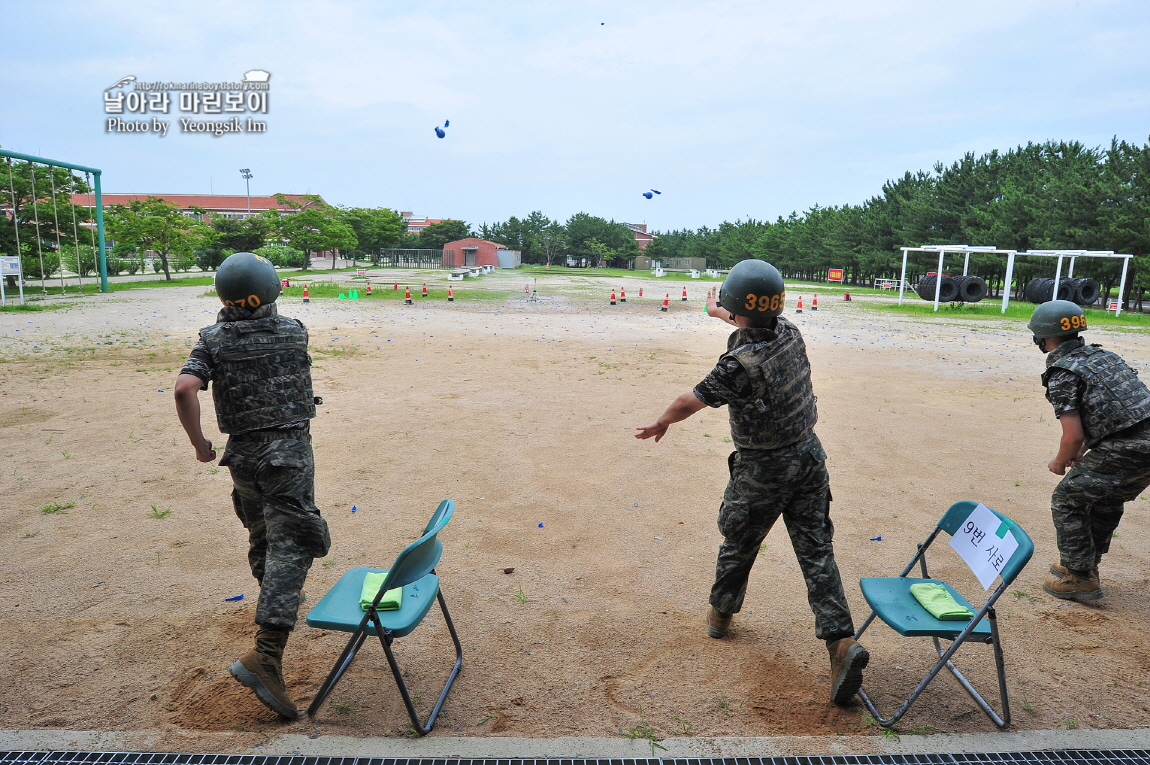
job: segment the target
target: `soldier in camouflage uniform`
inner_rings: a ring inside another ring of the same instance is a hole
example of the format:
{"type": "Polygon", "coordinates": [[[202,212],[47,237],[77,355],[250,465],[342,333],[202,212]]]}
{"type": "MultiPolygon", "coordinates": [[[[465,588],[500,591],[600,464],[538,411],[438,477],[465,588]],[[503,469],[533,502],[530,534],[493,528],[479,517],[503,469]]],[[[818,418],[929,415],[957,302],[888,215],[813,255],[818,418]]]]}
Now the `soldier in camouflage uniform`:
{"type": "Polygon", "coordinates": [[[1042,382],[1063,431],[1057,455],[1048,464],[1049,471],[1064,476],[1052,494],[1052,513],[1061,560],[1049,568],[1053,578],[1044,583],[1044,590],[1057,598],[1089,602],[1103,597],[1097,568],[1123,515],[1124,503],[1136,499],[1150,484],[1150,391],[1119,356],[1096,345],[1086,345],[1078,334],[1087,328],[1083,309],[1069,301],[1053,300],[1037,307],[1029,325],[1039,348],[1048,355],[1042,382]]]}
{"type": "Polygon", "coordinates": [[[709,637],[727,637],[732,615],[741,610],[749,576],[764,538],[781,515],[806,582],[808,602],[815,616],[815,637],[826,641],[831,660],[831,700],[844,705],[858,692],[870,654],[853,639],[854,627],[833,553],[833,526],[829,514],[830,492],[825,453],[813,429],[817,416],[805,344],[797,327],[781,316],[785,294],[781,275],[772,265],[758,260],[744,260],[731,269],[715,303],[713,290],[708,303],[708,313],[739,328],[728,338],[728,349],[708,376],[692,390],[679,396],[655,423],[639,428],[636,437],[661,439],[670,425],[683,420],[705,407],[728,405],[734,451],[728,459],[730,478],[719,510],[718,525],[724,539],[720,546],[706,623],[709,637]]]}
{"type": "Polygon", "coordinates": [[[301,589],[314,558],[326,556],[330,545],[329,530],[314,501],[314,461],[308,421],[315,416],[306,328],[297,320],[279,316],[275,302],[281,289],[279,279],[270,261],[250,253],[234,253],[219,267],[215,280],[217,294],[225,304],[214,325],[204,328],[175,384],[177,414],[201,462],[214,461],[216,453],[201,431],[198,393],[211,383],[219,430],[230,435],[220,466],[227,466],[233,479],[232,504],[249,536],[249,565],[261,588],[255,620],[258,627],[254,649],[233,663],[229,672],[253,691],[263,703],[287,719],[298,717],[298,709],[286,691],[282,671],[282,654],[297,618],[301,589]]]}

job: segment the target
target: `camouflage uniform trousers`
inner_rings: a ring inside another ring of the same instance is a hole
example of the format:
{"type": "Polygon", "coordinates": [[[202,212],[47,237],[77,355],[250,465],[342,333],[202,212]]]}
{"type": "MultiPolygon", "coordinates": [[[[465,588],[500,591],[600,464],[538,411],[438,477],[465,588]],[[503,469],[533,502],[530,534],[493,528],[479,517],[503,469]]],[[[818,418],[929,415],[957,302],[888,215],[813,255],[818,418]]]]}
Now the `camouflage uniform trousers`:
{"type": "Polygon", "coordinates": [[[763,541],[777,519],[782,516],[806,584],[809,605],[815,616],[815,636],[823,641],[854,635],[854,627],[833,553],[833,526],[829,514],[829,476],[825,466],[826,455],[813,433],[799,445],[772,450],[742,450],[732,453],[729,459],[730,477],[719,513],[718,526],[724,537],[717,557],[716,574],[709,601],[720,613],[731,614],[741,610],[749,576],[763,541]]]}
{"type": "Polygon", "coordinates": [[[1125,503],[1136,499],[1150,484],[1150,452],[1125,449],[1120,445],[1104,441],[1085,455],[1064,477],[1055,488],[1052,497],[1052,514],[1062,566],[1081,571],[1089,571],[1095,564],[1096,559],[1109,551],[1111,539],[1122,517],[1125,503]]]}
{"type": "Polygon", "coordinates": [[[254,623],[268,629],[292,630],[296,622],[301,590],[314,558],[326,556],[330,545],[328,526],[314,502],[314,456],[307,431],[297,431],[296,435],[265,440],[238,440],[251,438],[253,433],[231,438],[220,464],[229,467],[233,481],[232,498],[236,514],[249,534],[249,562],[253,576],[262,584],[254,623]]]}

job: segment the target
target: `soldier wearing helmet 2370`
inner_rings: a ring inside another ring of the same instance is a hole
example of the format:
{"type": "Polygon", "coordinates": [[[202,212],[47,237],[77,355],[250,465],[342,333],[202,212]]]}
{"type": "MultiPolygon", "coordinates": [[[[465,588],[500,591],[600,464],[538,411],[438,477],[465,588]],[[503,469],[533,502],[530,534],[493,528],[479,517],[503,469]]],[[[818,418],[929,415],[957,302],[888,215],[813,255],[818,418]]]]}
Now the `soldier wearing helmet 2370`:
{"type": "Polygon", "coordinates": [[[1049,471],[1065,476],[1052,493],[1052,511],[1061,561],[1049,567],[1053,578],[1044,583],[1044,590],[1055,597],[1086,602],[1103,597],[1097,568],[1122,517],[1125,502],[1136,499],[1150,484],[1150,391],[1119,356],[1096,345],[1086,345],[1078,335],[1088,327],[1083,310],[1071,301],[1053,300],[1036,307],[1029,325],[1036,344],[1047,356],[1042,382],[1063,430],[1058,453],[1048,464],[1049,471]]]}
{"type": "Polygon", "coordinates": [[[853,639],[854,627],[833,553],[833,525],[829,516],[830,491],[825,452],[813,430],[817,416],[805,343],[797,327],[782,316],[785,297],[783,278],[773,266],[761,260],[745,260],[735,265],[724,281],[717,302],[711,290],[707,313],[739,328],[728,337],[728,349],[702,383],[677,398],[655,423],[639,428],[636,437],[661,439],[670,425],[683,420],[707,406],[728,405],[732,439],[736,449],[728,459],[730,477],[719,512],[718,526],[725,539],[720,545],[706,622],[709,637],[727,637],[732,615],[741,610],[749,576],[765,536],[780,516],[784,521],[806,583],[808,601],[815,616],[815,636],[826,641],[831,662],[830,693],[833,703],[846,704],[858,690],[870,655],[853,639]]]}
{"type": "Polygon", "coordinates": [[[200,462],[214,461],[216,453],[201,431],[198,393],[211,382],[218,427],[230,436],[220,465],[229,467],[233,482],[232,499],[235,511],[249,535],[249,565],[261,588],[254,622],[258,625],[254,649],[230,665],[231,675],[255,692],[260,701],[284,717],[294,719],[299,712],[286,691],[282,671],[283,649],[296,622],[303,584],[314,558],[326,556],[330,545],[328,527],[314,501],[314,462],[309,426],[318,399],[313,398],[307,330],[300,321],[279,316],[275,302],[280,293],[280,280],[269,260],[250,253],[236,253],[228,257],[215,274],[216,293],[224,304],[215,324],[203,329],[175,385],[176,409],[200,462]]]}

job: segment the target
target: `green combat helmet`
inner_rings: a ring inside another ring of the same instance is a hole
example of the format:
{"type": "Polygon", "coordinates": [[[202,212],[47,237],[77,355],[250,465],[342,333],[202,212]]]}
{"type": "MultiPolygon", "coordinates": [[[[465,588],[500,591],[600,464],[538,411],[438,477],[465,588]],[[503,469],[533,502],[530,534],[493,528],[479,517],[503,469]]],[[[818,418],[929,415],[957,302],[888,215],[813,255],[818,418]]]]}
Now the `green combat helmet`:
{"type": "Polygon", "coordinates": [[[764,261],[749,258],[738,263],[732,268],[720,289],[719,300],[722,307],[734,315],[769,318],[778,316],[784,311],[785,289],[782,276],[774,266],[764,261]]]}
{"type": "Polygon", "coordinates": [[[1064,300],[1053,300],[1037,306],[1028,325],[1033,335],[1035,344],[1042,348],[1044,339],[1071,336],[1087,329],[1087,322],[1082,308],[1073,302],[1064,300]]]}
{"type": "Polygon", "coordinates": [[[273,264],[265,258],[248,252],[236,252],[228,257],[218,268],[215,278],[215,288],[218,296],[225,305],[236,306],[253,310],[263,305],[274,302],[279,296],[281,289],[281,282],[273,264]]]}

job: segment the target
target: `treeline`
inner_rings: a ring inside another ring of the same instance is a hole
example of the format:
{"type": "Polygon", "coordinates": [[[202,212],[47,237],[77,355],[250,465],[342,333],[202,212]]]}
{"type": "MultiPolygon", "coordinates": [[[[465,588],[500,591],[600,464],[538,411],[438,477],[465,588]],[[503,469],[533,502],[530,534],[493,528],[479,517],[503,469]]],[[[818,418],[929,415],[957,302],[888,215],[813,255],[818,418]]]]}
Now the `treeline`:
{"type": "MultiPolygon", "coordinates": [[[[880,193],[859,205],[817,207],[771,221],[753,219],[723,222],[719,226],[658,232],[644,253],[654,258],[703,257],[710,267],[727,268],[746,258],[766,259],[789,277],[823,281],[829,268],[843,268],[849,284],[871,284],[875,278],[897,278],[901,268],[901,247],[934,244],[992,245],[1005,250],[1066,249],[1111,250],[1134,255],[1128,276],[1128,294],[1139,296],[1150,283],[1150,147],[1114,140],[1108,148],[1087,148],[1082,143],[1054,141],[979,155],[969,153],[950,165],[937,164],[932,171],[909,172],[883,185],[880,193]]],[[[540,262],[540,222],[549,220],[539,212],[527,217],[482,227],[481,235],[524,251],[525,262],[540,262]]],[[[1117,283],[1121,266],[1119,259],[1084,258],[1077,261],[1074,275],[1097,278],[1107,292],[1117,283]]],[[[1000,289],[1005,275],[1005,257],[974,255],[969,269],[1000,289]]],[[[1030,278],[1054,275],[1050,259],[1020,258],[1015,267],[1016,289],[1030,278]]],[[[937,267],[937,256],[913,255],[907,268],[913,278],[937,267]]],[[[949,257],[947,269],[962,269],[954,255],[949,257]]]]}

